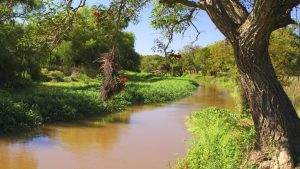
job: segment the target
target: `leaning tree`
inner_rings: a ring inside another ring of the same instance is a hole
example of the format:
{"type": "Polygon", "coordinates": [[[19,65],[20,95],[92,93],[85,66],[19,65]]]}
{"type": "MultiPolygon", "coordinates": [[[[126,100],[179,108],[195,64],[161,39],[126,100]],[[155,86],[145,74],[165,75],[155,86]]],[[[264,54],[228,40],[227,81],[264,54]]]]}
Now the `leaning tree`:
{"type": "Polygon", "coordinates": [[[295,168],[296,158],[300,151],[300,120],[291,102],[277,79],[268,51],[270,36],[273,31],[296,22],[291,17],[292,10],[300,4],[300,0],[256,0],[252,1],[232,0],[199,0],[195,1],[189,0],[160,0],[160,5],[156,6],[156,12],[153,23],[156,27],[164,29],[167,36],[172,37],[171,33],[184,31],[186,26],[195,26],[192,19],[198,11],[205,11],[216,26],[233,46],[235,61],[237,65],[243,92],[245,95],[251,110],[257,135],[257,141],[255,147],[255,151],[252,152],[252,159],[261,159],[258,164],[272,168],[280,168],[284,169],[295,168]]]}

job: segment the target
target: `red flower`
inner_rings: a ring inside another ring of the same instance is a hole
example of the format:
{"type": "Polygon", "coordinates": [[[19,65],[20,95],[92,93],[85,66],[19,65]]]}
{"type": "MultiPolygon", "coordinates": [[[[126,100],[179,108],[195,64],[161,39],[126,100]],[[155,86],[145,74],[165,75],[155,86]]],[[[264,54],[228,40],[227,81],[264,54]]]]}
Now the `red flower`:
{"type": "Polygon", "coordinates": [[[128,80],[128,78],[126,77],[119,77],[120,82],[122,83],[126,83],[128,80]]]}
{"type": "Polygon", "coordinates": [[[93,15],[97,17],[101,16],[100,15],[100,13],[96,11],[92,13],[94,14],[93,15]]]}

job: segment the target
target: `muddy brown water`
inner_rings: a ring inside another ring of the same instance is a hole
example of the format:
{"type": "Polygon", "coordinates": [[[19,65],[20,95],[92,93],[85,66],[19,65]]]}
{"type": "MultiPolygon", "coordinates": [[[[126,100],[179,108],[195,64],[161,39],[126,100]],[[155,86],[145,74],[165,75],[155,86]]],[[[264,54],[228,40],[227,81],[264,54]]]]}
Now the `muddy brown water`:
{"type": "Polygon", "coordinates": [[[176,163],[176,159],[184,156],[187,145],[187,141],[190,137],[185,124],[186,116],[192,112],[206,107],[213,106],[234,109],[235,103],[227,91],[218,90],[212,87],[199,87],[192,96],[176,102],[165,104],[160,104],[133,106],[123,112],[115,114],[110,123],[102,123],[98,120],[94,120],[75,124],[66,124],[48,125],[44,127],[37,133],[21,137],[0,138],[0,169],[168,169],[176,163]]]}

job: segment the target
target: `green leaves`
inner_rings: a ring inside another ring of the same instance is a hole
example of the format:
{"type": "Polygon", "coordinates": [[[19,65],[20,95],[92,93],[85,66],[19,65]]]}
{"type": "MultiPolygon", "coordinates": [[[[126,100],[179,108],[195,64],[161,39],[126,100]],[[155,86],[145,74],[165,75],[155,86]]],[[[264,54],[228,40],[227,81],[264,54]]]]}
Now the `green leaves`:
{"type": "Polygon", "coordinates": [[[151,20],[152,18],[151,24],[153,28],[161,30],[162,38],[168,39],[166,44],[160,39],[157,40],[155,49],[166,55],[167,53],[168,48],[170,44],[173,39],[174,34],[184,34],[188,29],[191,25],[198,32],[199,32],[193,23],[194,20],[196,20],[196,16],[199,11],[199,9],[194,8],[190,8],[179,4],[173,3],[159,3],[158,1],[154,1],[153,4],[154,8],[152,11],[151,20]]]}
{"type": "Polygon", "coordinates": [[[37,127],[41,125],[43,121],[39,112],[35,105],[29,106],[28,104],[21,102],[14,102],[13,100],[7,99],[0,99],[0,134],[13,132],[18,130],[21,131],[25,129],[29,129],[37,127]]]}
{"type": "Polygon", "coordinates": [[[189,25],[189,21],[193,18],[190,15],[190,14],[192,10],[182,5],[175,5],[171,8],[165,4],[162,4],[156,1],[155,0],[153,4],[154,8],[152,12],[152,19],[151,23],[154,28],[159,29],[166,33],[167,30],[173,29],[174,33],[182,33],[186,30],[189,25]]]}
{"type": "Polygon", "coordinates": [[[300,74],[300,48],[299,37],[295,34],[294,29],[294,27],[288,27],[286,28],[280,29],[274,32],[273,33],[271,37],[269,51],[270,51],[270,55],[272,62],[277,74],[279,77],[290,76],[299,76],[300,74]]]}
{"type": "Polygon", "coordinates": [[[0,23],[4,23],[9,21],[13,21],[17,19],[16,18],[20,19],[21,18],[28,18],[33,9],[34,10],[44,7],[41,0],[14,0],[12,1],[0,1],[0,23]]]}

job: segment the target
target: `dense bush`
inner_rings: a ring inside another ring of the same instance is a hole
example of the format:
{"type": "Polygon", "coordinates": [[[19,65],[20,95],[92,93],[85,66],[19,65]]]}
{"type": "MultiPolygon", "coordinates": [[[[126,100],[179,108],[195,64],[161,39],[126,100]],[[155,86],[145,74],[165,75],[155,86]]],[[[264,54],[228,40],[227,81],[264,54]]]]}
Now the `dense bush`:
{"type": "Polygon", "coordinates": [[[1,127],[0,133],[7,133],[15,131],[21,131],[25,129],[28,129],[36,127],[42,124],[42,118],[36,105],[35,104],[31,105],[21,102],[15,102],[11,100],[7,99],[1,99],[0,102],[0,129],[1,127]]]}
{"type": "Polygon", "coordinates": [[[191,131],[194,137],[191,143],[191,146],[187,153],[186,157],[179,162],[178,168],[191,169],[235,169],[241,166],[249,151],[252,147],[254,142],[254,129],[251,127],[246,128],[240,124],[240,120],[237,115],[227,110],[220,109],[214,108],[208,108],[192,114],[188,119],[189,130],[191,131]]]}
{"type": "Polygon", "coordinates": [[[7,83],[11,82],[16,79],[16,78],[20,72],[20,68],[18,68],[19,63],[19,59],[17,55],[16,54],[16,50],[13,50],[13,47],[17,45],[17,44],[16,40],[13,40],[19,38],[22,31],[21,31],[20,27],[16,26],[14,27],[11,25],[4,25],[0,23],[0,47],[1,45],[0,52],[0,86],[7,85],[7,83]]]}

